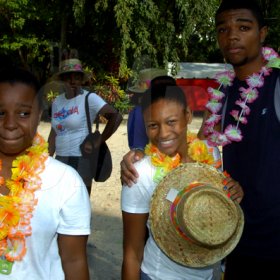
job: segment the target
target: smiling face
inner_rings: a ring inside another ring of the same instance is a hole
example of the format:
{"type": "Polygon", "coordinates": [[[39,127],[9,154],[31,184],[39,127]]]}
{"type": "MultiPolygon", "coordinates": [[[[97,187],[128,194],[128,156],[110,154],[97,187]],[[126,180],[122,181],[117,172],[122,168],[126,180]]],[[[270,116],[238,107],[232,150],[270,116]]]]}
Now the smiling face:
{"type": "Polygon", "coordinates": [[[247,9],[233,9],[231,10],[227,10],[217,15],[216,22],[216,27],[218,43],[221,51],[228,63],[232,64],[235,69],[241,67],[247,67],[251,73],[259,70],[263,64],[263,60],[261,52],[262,44],[266,36],[267,31],[266,27],[260,28],[257,20],[251,11],[247,9]]]}
{"type": "Polygon", "coordinates": [[[189,122],[191,117],[191,113],[188,109],[184,109],[183,105],[175,101],[167,99],[159,99],[146,108],[143,113],[144,117],[147,135],[153,145],[157,146],[160,151],[165,154],[169,156],[175,156],[178,152],[182,158],[186,158],[187,154],[187,147],[186,138],[187,126],[189,122]]]}
{"type": "Polygon", "coordinates": [[[39,107],[38,100],[36,97],[36,92],[34,88],[22,83],[16,83],[12,84],[5,82],[0,84],[0,157],[15,157],[24,152],[24,150],[31,146],[33,138],[34,138],[40,119],[42,113],[39,107]]]}

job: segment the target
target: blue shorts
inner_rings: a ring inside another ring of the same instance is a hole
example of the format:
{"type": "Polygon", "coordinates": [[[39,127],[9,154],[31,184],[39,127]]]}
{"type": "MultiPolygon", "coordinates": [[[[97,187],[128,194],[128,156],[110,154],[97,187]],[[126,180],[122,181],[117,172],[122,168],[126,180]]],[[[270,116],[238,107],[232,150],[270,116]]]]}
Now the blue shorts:
{"type": "Polygon", "coordinates": [[[141,272],[140,279],[143,280],[152,280],[150,277],[141,270],[141,272]]]}

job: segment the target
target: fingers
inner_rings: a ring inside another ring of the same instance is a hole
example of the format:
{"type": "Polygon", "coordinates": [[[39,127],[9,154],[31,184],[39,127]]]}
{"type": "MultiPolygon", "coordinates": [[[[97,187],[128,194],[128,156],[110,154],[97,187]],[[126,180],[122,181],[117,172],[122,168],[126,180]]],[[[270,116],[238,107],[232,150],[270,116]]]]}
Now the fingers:
{"type": "Polygon", "coordinates": [[[137,179],[138,175],[132,163],[131,165],[129,166],[133,168],[131,169],[130,170],[123,159],[120,164],[121,176],[121,181],[123,185],[126,185],[130,187],[137,182],[137,179]]]}
{"type": "Polygon", "coordinates": [[[138,173],[134,166],[134,163],[142,158],[143,158],[144,154],[142,151],[135,151],[131,150],[125,155],[124,155],[123,159],[120,164],[121,176],[121,180],[122,184],[126,185],[131,187],[131,186],[137,182],[138,174],[138,173]]]}
{"type": "Polygon", "coordinates": [[[225,179],[223,183],[225,184],[224,190],[227,191],[229,197],[234,201],[238,203],[240,203],[242,200],[244,196],[244,193],[242,188],[238,182],[229,177],[225,179]]]}

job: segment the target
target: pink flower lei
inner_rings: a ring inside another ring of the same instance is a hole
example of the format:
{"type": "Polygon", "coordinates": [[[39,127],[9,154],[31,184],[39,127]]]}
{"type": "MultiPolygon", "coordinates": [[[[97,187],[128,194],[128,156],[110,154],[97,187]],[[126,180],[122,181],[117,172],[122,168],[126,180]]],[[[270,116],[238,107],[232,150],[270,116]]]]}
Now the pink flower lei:
{"type": "Polygon", "coordinates": [[[213,146],[224,146],[234,141],[239,143],[243,137],[238,124],[247,124],[247,117],[250,113],[250,109],[247,104],[253,103],[258,97],[258,91],[257,89],[262,87],[264,83],[264,76],[268,76],[272,70],[270,68],[280,68],[280,59],[278,54],[272,49],[265,46],[262,50],[263,57],[268,63],[263,67],[261,69],[259,73],[254,73],[246,79],[247,88],[243,87],[239,88],[240,92],[240,99],[235,102],[240,108],[240,110],[233,110],[229,113],[234,119],[237,122],[235,126],[229,125],[225,128],[224,132],[218,132],[213,128],[222,120],[222,115],[218,113],[223,105],[221,101],[225,95],[220,89],[223,86],[231,86],[232,82],[235,77],[235,74],[233,70],[225,71],[217,74],[215,78],[219,85],[218,89],[208,88],[208,92],[210,96],[210,101],[206,104],[206,108],[212,113],[205,122],[204,133],[207,137],[208,143],[213,146]]]}

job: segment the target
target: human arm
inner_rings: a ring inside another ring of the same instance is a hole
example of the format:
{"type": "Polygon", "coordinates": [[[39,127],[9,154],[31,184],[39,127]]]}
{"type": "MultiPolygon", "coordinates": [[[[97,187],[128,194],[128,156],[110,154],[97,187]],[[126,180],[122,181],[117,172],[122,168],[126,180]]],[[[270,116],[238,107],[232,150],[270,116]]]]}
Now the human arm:
{"type": "Polygon", "coordinates": [[[101,142],[104,142],[112,136],[119,126],[123,118],[122,117],[120,113],[114,108],[108,104],[106,104],[100,109],[99,114],[103,116],[107,121],[106,125],[101,135],[101,142]]]}
{"type": "Polygon", "coordinates": [[[86,248],[87,240],[88,236],[86,235],[75,236],[71,235],[58,234],[58,243],[60,258],[61,256],[62,265],[65,275],[65,280],[77,280],[75,279],[84,280],[89,280],[89,273],[87,259],[86,248]]]}
{"type": "Polygon", "coordinates": [[[55,151],[55,143],[56,133],[54,129],[52,127],[49,135],[48,138],[48,145],[49,155],[52,156],[54,155],[55,151]]]}
{"type": "Polygon", "coordinates": [[[137,182],[137,179],[139,175],[137,171],[134,166],[134,163],[138,161],[144,157],[144,151],[136,149],[135,150],[131,150],[123,156],[123,158],[120,164],[121,168],[121,180],[123,184],[131,187],[133,184],[137,182]]]}
{"type": "Polygon", "coordinates": [[[140,280],[140,271],[143,255],[146,237],[146,223],[148,218],[148,214],[132,214],[124,211],[122,212],[123,224],[123,252],[122,275],[122,280],[140,280]]]}

